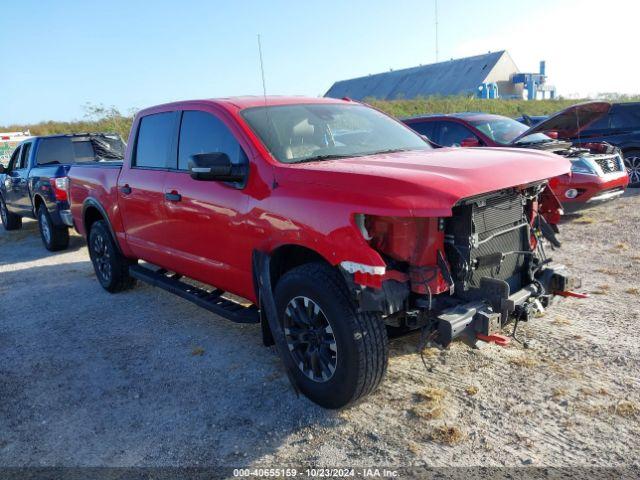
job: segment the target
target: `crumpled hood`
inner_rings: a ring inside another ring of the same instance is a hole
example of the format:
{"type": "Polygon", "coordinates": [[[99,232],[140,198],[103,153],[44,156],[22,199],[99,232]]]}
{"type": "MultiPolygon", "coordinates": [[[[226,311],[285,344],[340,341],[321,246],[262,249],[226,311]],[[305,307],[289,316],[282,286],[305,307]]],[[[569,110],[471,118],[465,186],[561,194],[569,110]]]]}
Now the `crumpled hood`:
{"type": "Polygon", "coordinates": [[[558,138],[571,138],[575,137],[583,130],[609,112],[611,104],[607,102],[587,102],[574,105],[551,116],[545,120],[533,126],[513,140],[511,144],[515,144],[518,140],[534,133],[543,133],[553,131],[558,132],[558,138]]]}
{"type": "Polygon", "coordinates": [[[290,165],[283,168],[281,179],[308,185],[321,185],[337,191],[329,197],[334,201],[362,205],[363,211],[384,215],[423,216],[446,216],[451,214],[451,208],[461,199],[499,190],[525,185],[569,173],[571,164],[568,159],[546,152],[517,148],[445,148],[434,150],[412,151],[290,165]]]}

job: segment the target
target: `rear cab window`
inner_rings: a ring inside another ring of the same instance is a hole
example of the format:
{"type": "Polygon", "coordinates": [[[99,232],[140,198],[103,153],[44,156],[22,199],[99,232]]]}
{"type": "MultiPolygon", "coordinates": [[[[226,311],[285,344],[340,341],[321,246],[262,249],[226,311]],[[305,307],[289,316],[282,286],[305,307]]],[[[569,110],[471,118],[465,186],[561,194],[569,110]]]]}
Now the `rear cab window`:
{"type": "Polygon", "coordinates": [[[143,168],[162,169],[175,168],[175,144],[174,140],[176,128],[176,123],[180,112],[173,111],[147,115],[141,118],[137,133],[135,153],[132,164],[132,168],[143,168]]]}
{"type": "Polygon", "coordinates": [[[105,160],[115,160],[122,159],[124,144],[118,136],[114,135],[92,135],[55,137],[45,138],[41,140],[36,153],[36,163],[39,165],[84,163],[105,160]]]}

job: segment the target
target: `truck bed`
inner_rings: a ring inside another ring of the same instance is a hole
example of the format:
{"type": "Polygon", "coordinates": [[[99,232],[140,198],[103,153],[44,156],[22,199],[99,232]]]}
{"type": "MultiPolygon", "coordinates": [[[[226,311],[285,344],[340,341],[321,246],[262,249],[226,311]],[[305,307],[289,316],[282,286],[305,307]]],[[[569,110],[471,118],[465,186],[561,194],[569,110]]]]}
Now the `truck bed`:
{"type": "MultiPolygon", "coordinates": [[[[117,207],[117,181],[122,167],[123,161],[107,161],[103,162],[77,164],[73,165],[69,171],[70,185],[70,198],[71,210],[73,218],[82,218],[85,203],[94,200],[97,204],[106,206],[106,213],[114,226],[121,224],[119,215],[116,215],[117,207]]],[[[86,234],[82,222],[74,222],[76,230],[82,235],[86,234]]]]}

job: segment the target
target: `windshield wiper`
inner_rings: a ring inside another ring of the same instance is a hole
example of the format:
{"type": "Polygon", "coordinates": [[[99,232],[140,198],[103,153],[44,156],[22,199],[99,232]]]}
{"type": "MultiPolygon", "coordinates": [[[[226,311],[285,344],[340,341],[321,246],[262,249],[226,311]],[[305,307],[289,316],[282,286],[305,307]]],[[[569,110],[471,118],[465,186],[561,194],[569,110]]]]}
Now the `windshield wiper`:
{"type": "Polygon", "coordinates": [[[329,154],[325,155],[321,155],[299,159],[286,163],[295,164],[311,162],[318,161],[335,159],[346,158],[351,158],[357,156],[359,156],[355,154],[329,154]]]}
{"type": "Polygon", "coordinates": [[[401,152],[411,150],[404,148],[397,148],[395,149],[391,149],[379,151],[367,152],[362,153],[342,154],[330,154],[304,158],[288,162],[290,164],[306,163],[309,162],[326,160],[346,158],[352,158],[375,155],[401,152]]]}
{"type": "Polygon", "coordinates": [[[373,152],[365,155],[373,155],[384,154],[402,152],[406,151],[410,151],[410,149],[404,148],[394,148],[396,149],[391,149],[373,152]]]}
{"type": "Polygon", "coordinates": [[[542,144],[551,142],[555,141],[553,139],[549,138],[550,139],[546,139],[535,141],[522,141],[520,140],[515,142],[516,144],[527,145],[531,145],[542,144]]]}

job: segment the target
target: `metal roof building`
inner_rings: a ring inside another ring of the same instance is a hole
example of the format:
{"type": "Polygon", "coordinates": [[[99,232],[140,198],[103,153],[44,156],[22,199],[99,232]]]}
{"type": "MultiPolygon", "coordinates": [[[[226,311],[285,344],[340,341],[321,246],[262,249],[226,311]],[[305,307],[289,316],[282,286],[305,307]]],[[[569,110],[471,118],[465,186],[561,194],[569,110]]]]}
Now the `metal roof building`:
{"type": "Polygon", "coordinates": [[[392,71],[336,82],[324,96],[336,98],[348,97],[357,100],[372,98],[384,100],[407,99],[437,95],[475,95],[481,85],[495,83],[498,87],[501,96],[522,96],[522,86],[514,84],[511,80],[514,74],[520,73],[508,52],[501,51],[410,68],[392,71]]]}

